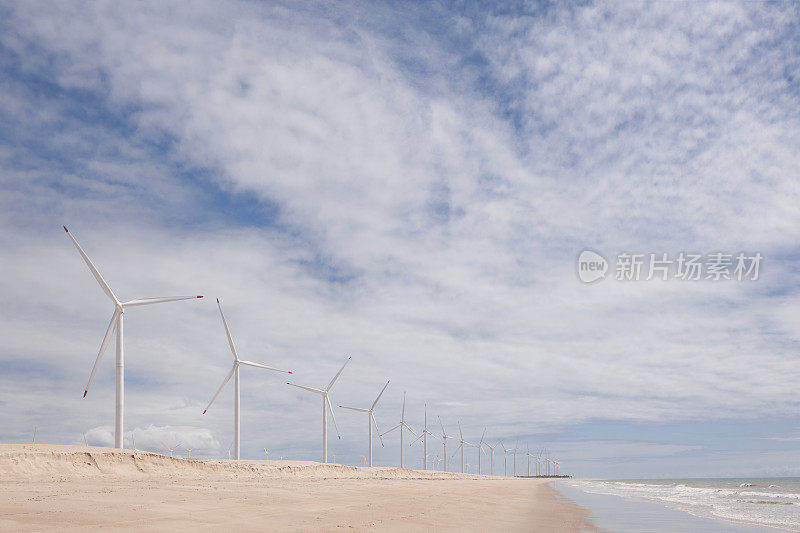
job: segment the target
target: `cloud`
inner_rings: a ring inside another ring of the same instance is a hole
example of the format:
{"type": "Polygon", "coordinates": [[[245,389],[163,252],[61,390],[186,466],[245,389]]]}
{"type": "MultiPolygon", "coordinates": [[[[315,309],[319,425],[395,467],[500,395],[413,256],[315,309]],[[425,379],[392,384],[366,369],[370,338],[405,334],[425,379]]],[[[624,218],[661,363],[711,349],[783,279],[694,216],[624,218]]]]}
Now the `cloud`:
{"type": "MultiPolygon", "coordinates": [[[[66,222],[118,294],[127,297],[206,293],[205,302],[171,304],[126,313],[127,415],[137,427],[208,427],[221,443],[230,440],[231,384],[205,417],[199,414],[229,369],[230,357],[212,298],[220,295],[241,356],[294,370],[299,382],[325,385],[347,353],[354,359],[334,393],[340,403],[364,403],[386,378],[393,380],[376,416],[394,421],[405,389],[416,417],[425,401],[451,427],[459,418],[471,434],[488,424],[498,437],[542,434],[589,420],[662,421],[793,414],[796,297],[797,161],[796,14],[789,7],[736,3],[671,6],[610,4],[514,11],[344,5],[337,14],[307,5],[198,3],[178,15],[157,2],[133,7],[96,3],[52,6],[28,2],[7,8],[0,37],[4,82],[0,91],[0,134],[3,293],[9,304],[0,313],[1,402],[30,406],[9,416],[8,440],[26,433],[34,418],[62,437],[112,417],[113,356],[109,351],[86,401],[79,398],[112,309],[59,229],[66,222]],[[587,246],[602,252],[760,251],[767,257],[758,283],[600,283],[586,288],[575,279],[575,256],[587,246]]],[[[318,456],[318,402],[283,386],[279,376],[249,368],[242,375],[245,452],[283,448],[309,459],[318,456]]],[[[359,422],[341,415],[344,454],[363,449],[359,422]]]]}
{"type": "MultiPolygon", "coordinates": [[[[199,457],[220,458],[222,447],[207,428],[180,426],[158,426],[151,425],[145,428],[137,428],[125,432],[125,447],[164,454],[168,454],[171,448],[182,456],[190,449],[193,457],[199,457]]],[[[89,430],[83,435],[90,446],[97,446],[114,447],[114,426],[99,426],[89,430]]]]}

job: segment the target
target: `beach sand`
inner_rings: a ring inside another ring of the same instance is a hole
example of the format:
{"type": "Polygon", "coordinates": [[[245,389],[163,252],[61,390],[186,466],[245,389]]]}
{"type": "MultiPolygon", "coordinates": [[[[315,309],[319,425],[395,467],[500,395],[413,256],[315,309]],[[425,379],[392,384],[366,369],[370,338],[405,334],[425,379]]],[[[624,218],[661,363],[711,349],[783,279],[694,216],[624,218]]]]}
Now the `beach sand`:
{"type": "Polygon", "coordinates": [[[0,531],[83,530],[89,527],[146,530],[192,530],[326,531],[339,529],[405,531],[541,531],[554,532],[597,531],[586,511],[552,489],[546,480],[506,478],[391,468],[362,468],[302,461],[206,461],[178,459],[146,452],[82,446],[36,445],[0,445],[0,531]]]}

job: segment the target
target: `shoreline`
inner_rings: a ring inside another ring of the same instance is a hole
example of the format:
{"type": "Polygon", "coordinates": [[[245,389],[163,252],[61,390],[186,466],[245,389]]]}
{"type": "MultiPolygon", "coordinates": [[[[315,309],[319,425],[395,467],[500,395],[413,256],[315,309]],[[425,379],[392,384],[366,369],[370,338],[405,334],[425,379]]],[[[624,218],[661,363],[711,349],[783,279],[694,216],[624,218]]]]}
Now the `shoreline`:
{"type": "Polygon", "coordinates": [[[607,493],[593,492],[567,482],[561,481],[553,484],[553,488],[586,510],[598,528],[619,533],[640,533],[670,531],[691,531],[697,533],[771,533],[790,530],[776,525],[759,524],[747,521],[727,519],[723,517],[697,514],[678,506],[671,505],[665,502],[628,497],[607,493]]]}
{"type": "Polygon", "coordinates": [[[190,460],[137,451],[80,446],[37,445],[0,445],[0,529],[17,531],[103,527],[144,530],[185,529],[227,529],[287,531],[331,530],[345,527],[357,530],[382,529],[392,531],[425,530],[450,531],[598,531],[585,510],[555,490],[548,479],[522,479],[380,467],[357,467],[301,461],[214,461],[190,460]]]}

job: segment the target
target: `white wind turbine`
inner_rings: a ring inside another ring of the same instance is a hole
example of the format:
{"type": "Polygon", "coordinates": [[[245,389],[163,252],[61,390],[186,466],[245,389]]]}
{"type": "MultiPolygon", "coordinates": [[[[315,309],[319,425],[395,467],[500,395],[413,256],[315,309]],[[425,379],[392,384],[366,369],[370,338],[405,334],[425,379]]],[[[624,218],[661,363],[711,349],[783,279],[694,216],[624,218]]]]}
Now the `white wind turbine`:
{"type": "Polygon", "coordinates": [[[63,226],[65,231],[75,246],[104,292],[114,303],[115,309],[104,337],[97,357],[85,389],[83,397],[87,396],[88,390],[112,335],[116,330],[116,384],[115,407],[115,448],[124,448],[124,351],[123,318],[125,309],[132,307],[183,300],[202,298],[204,296],[188,296],[141,298],[121,303],[114,294],[110,287],[93,264],[67,228],[63,226]]]}
{"type": "MultiPolygon", "coordinates": [[[[423,432],[409,445],[411,446],[422,438],[423,444],[423,470],[428,470],[427,451],[427,434],[437,439],[437,436],[430,432],[427,428],[427,414],[426,403],[424,406],[424,427],[423,432]]],[[[401,462],[402,460],[402,454],[401,456],[401,462]]],[[[446,453],[446,446],[445,451],[446,453]]],[[[435,462],[434,467],[435,469],[435,462]]]]}
{"type": "MultiPolygon", "coordinates": [[[[458,424],[460,436],[459,445],[461,460],[461,473],[464,473],[464,469],[465,465],[464,460],[464,446],[472,446],[471,444],[463,439],[463,434],[462,430],[460,426],[460,420],[458,424]]],[[[479,455],[480,458],[480,452],[479,455]]]]}
{"type": "Polygon", "coordinates": [[[169,451],[170,455],[170,457],[173,457],[173,452],[176,450],[181,447],[181,443],[179,443],[172,447],[170,447],[162,443],[162,447],[163,447],[169,451]]]}
{"type": "Polygon", "coordinates": [[[191,448],[187,448],[187,460],[190,459],[191,459],[191,453],[192,449],[191,448]]]}
{"type": "Polygon", "coordinates": [[[406,396],[406,392],[404,391],[403,401],[401,415],[401,419],[400,423],[383,433],[383,436],[399,428],[400,432],[400,468],[404,468],[404,428],[409,430],[412,434],[416,435],[412,428],[407,425],[404,421],[404,416],[406,396]]]}
{"type": "Polygon", "coordinates": [[[269,455],[269,451],[268,448],[264,448],[265,456],[265,460],[268,460],[269,455]]]}
{"type": "Polygon", "coordinates": [[[329,397],[329,393],[334,384],[351,358],[352,357],[348,357],[344,364],[330,382],[326,389],[317,389],[287,382],[287,384],[321,395],[323,400],[322,421],[322,457],[323,463],[327,463],[327,415],[326,408],[330,413],[339,439],[341,439],[329,397]]]}
{"type": "MultiPolygon", "coordinates": [[[[444,467],[444,471],[447,472],[448,464],[448,457],[446,451],[446,443],[447,439],[455,439],[455,437],[447,435],[440,417],[437,416],[438,420],[439,420],[442,431],[443,455],[444,467]]],[[[463,461],[462,463],[462,471],[463,469],[463,461]]]]}
{"type": "Polygon", "coordinates": [[[497,443],[493,446],[487,443],[483,445],[486,446],[490,451],[490,475],[493,475],[493,458],[494,450],[497,445],[497,443]]]}
{"type": "Polygon", "coordinates": [[[502,441],[498,442],[498,443],[502,448],[504,452],[504,476],[507,476],[507,453],[509,450],[507,449],[502,441]]]}
{"type": "Polygon", "coordinates": [[[479,476],[481,473],[481,456],[483,444],[483,441],[485,436],[486,428],[485,428],[480,440],[478,444],[474,446],[478,449],[478,470],[477,472],[479,476]]]}
{"type": "Polygon", "coordinates": [[[525,445],[527,446],[526,459],[527,457],[527,477],[530,477],[530,457],[534,456],[530,453],[529,445],[525,445]]]}
{"type": "Polygon", "coordinates": [[[515,478],[517,476],[516,469],[517,464],[516,460],[516,456],[518,444],[518,439],[515,443],[515,447],[513,450],[513,463],[514,461],[513,470],[513,474],[515,478]]]}
{"type": "Polygon", "coordinates": [[[378,395],[370,408],[364,408],[348,407],[340,405],[340,408],[346,409],[354,411],[363,412],[368,414],[368,448],[369,466],[373,467],[372,438],[372,428],[374,424],[375,429],[378,434],[382,446],[383,448],[383,443],[381,434],[378,428],[376,420],[374,416],[374,410],[381,396],[388,386],[390,381],[388,381],[378,395]]]}
{"type": "Polygon", "coordinates": [[[239,359],[237,352],[218,298],[217,302],[231,352],[233,356],[233,364],[230,371],[203,412],[204,415],[214,402],[231,377],[235,376],[234,437],[234,460],[240,460],[240,366],[245,365],[290,374],[293,372],[279,369],[258,363],[239,359]]]}

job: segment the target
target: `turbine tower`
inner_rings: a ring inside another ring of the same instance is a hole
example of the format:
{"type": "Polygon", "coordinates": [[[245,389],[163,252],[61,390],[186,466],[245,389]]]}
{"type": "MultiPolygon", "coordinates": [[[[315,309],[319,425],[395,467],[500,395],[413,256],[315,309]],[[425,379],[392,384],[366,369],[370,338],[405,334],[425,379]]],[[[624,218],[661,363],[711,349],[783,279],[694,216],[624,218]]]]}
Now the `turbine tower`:
{"type": "Polygon", "coordinates": [[[483,445],[483,441],[485,436],[486,428],[485,428],[480,440],[478,444],[474,446],[478,449],[478,475],[481,475],[481,454],[483,445]]]}
{"type": "Polygon", "coordinates": [[[325,389],[317,389],[287,382],[287,384],[321,395],[323,400],[322,419],[322,459],[323,463],[327,463],[327,410],[331,415],[337,434],[338,438],[341,439],[335,417],[329,397],[330,390],[333,386],[349,361],[352,357],[348,357],[344,364],[333,378],[325,389]]]}
{"type": "Polygon", "coordinates": [[[378,428],[376,420],[374,416],[374,410],[381,396],[388,386],[389,382],[388,380],[378,395],[370,408],[364,408],[348,407],[340,405],[339,407],[345,409],[361,412],[364,412],[368,414],[368,450],[369,466],[373,467],[372,438],[372,430],[373,424],[378,434],[382,446],[383,448],[383,443],[381,434],[378,428]]]}
{"type": "Polygon", "coordinates": [[[497,445],[497,443],[493,446],[487,443],[483,445],[486,446],[490,451],[490,475],[493,475],[493,458],[494,450],[497,445]]]}
{"type": "Polygon", "coordinates": [[[204,415],[214,402],[231,377],[235,376],[235,398],[234,421],[234,460],[240,460],[240,365],[251,366],[279,372],[291,374],[292,372],[279,369],[262,364],[248,361],[240,360],[237,352],[219,301],[219,299],[216,299],[224,327],[231,352],[233,356],[233,365],[230,371],[203,412],[204,415]]]}
{"type": "MultiPolygon", "coordinates": [[[[467,446],[471,446],[471,444],[463,439],[463,433],[460,424],[459,420],[458,424],[460,436],[460,440],[459,444],[461,460],[461,473],[464,473],[464,467],[465,465],[464,460],[464,449],[465,445],[467,446]]],[[[479,456],[480,458],[480,453],[479,456]]]]}
{"type": "Polygon", "coordinates": [[[93,264],[67,228],[63,226],[65,231],[75,246],[105,294],[111,299],[114,304],[115,308],[85,389],[83,396],[85,398],[103,355],[113,334],[116,330],[116,383],[115,406],[115,448],[124,448],[124,350],[123,317],[125,309],[132,307],[183,300],[202,298],[204,296],[186,296],[143,298],[122,302],[117,299],[110,287],[93,264]]]}
{"type": "MultiPolygon", "coordinates": [[[[421,439],[423,443],[423,470],[428,470],[427,451],[427,434],[435,438],[438,437],[430,432],[427,428],[427,414],[426,403],[424,409],[424,427],[423,432],[409,445],[411,446],[421,439]]],[[[445,446],[445,453],[446,451],[446,444],[445,446]]],[[[436,464],[434,463],[434,469],[436,464]]],[[[407,428],[410,430],[412,428],[407,428]]]]}
{"type": "Polygon", "coordinates": [[[530,453],[529,445],[526,444],[527,450],[526,454],[527,458],[527,477],[530,477],[530,457],[534,456],[530,453]]]}
{"type": "MultiPolygon", "coordinates": [[[[441,420],[437,415],[442,431],[443,454],[444,470],[446,473],[447,471],[448,464],[447,459],[448,457],[446,451],[446,443],[447,439],[455,439],[455,437],[447,435],[441,420]]],[[[427,456],[426,459],[427,461],[427,456]]],[[[463,468],[463,463],[462,466],[463,468]]]]}
{"type": "MultiPolygon", "coordinates": [[[[401,415],[401,419],[400,423],[383,433],[383,436],[399,428],[400,432],[400,468],[404,468],[404,429],[408,429],[412,434],[416,436],[416,434],[411,427],[408,426],[404,421],[404,416],[406,396],[406,392],[404,391],[402,408],[401,415]]],[[[424,468],[427,469],[427,462],[424,468]]],[[[424,437],[424,431],[423,434],[424,437]]]]}
{"type": "Polygon", "coordinates": [[[501,440],[498,444],[501,446],[504,452],[504,476],[507,477],[507,453],[509,450],[504,446],[504,442],[503,444],[501,440]]]}

